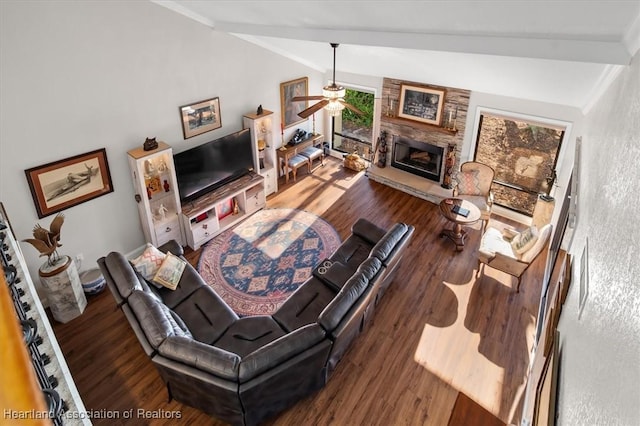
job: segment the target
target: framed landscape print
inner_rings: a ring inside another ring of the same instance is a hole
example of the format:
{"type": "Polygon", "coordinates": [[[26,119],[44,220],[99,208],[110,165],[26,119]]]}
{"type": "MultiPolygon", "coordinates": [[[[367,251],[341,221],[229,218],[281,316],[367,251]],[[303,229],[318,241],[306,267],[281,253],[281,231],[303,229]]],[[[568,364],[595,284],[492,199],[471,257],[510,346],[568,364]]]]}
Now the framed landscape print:
{"type": "Polygon", "coordinates": [[[281,110],[282,128],[288,128],[306,120],[297,115],[308,107],[308,101],[300,101],[292,102],[291,99],[297,96],[308,96],[308,77],[305,77],[285,82],[280,84],[281,100],[281,110]]]}
{"type": "Polygon", "coordinates": [[[401,84],[398,117],[439,126],[441,123],[445,95],[445,91],[424,87],[401,84]]]}
{"type": "Polygon", "coordinates": [[[113,192],[113,188],[106,155],[106,150],[102,148],[94,151],[46,164],[25,170],[26,177],[33,197],[38,217],[42,218],[52,214],[108,193],[113,192]]]}
{"type": "Polygon", "coordinates": [[[201,134],[210,131],[220,128],[222,126],[221,121],[220,103],[218,97],[205,100],[192,104],[181,106],[180,110],[184,140],[201,134]]]}

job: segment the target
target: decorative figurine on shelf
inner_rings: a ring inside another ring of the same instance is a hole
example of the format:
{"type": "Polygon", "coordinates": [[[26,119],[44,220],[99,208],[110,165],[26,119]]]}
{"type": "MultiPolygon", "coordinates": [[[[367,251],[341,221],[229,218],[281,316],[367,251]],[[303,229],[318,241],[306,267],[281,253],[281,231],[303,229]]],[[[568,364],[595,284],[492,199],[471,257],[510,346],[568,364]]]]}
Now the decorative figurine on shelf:
{"type": "Polygon", "coordinates": [[[147,175],[151,176],[155,174],[156,170],[155,166],[152,160],[151,159],[147,159],[145,162],[145,171],[147,175]]]}
{"type": "Polygon", "coordinates": [[[156,149],[158,146],[158,144],[155,137],[151,138],[146,138],[145,142],[143,144],[143,150],[146,151],[150,151],[156,149]]]}
{"type": "Polygon", "coordinates": [[[234,197],[233,202],[233,214],[236,215],[239,213],[239,208],[237,200],[234,197]]]}
{"type": "Polygon", "coordinates": [[[260,104],[257,109],[256,114],[258,115],[262,115],[263,113],[263,108],[261,104],[260,104]]]}
{"type": "Polygon", "coordinates": [[[146,188],[148,199],[151,200],[152,198],[152,191],[150,187],[151,186],[147,186],[146,188]]]}
{"type": "Polygon", "coordinates": [[[163,173],[167,171],[168,169],[167,165],[163,157],[162,159],[161,157],[160,162],[157,168],[158,172],[163,173]]]}
{"type": "Polygon", "coordinates": [[[168,211],[168,209],[163,205],[165,204],[160,204],[159,208],[158,209],[158,214],[161,220],[165,220],[166,218],[166,214],[168,211]]]}
{"type": "Polygon", "coordinates": [[[386,141],[387,135],[386,131],[382,131],[379,138],[378,149],[378,160],[377,165],[382,168],[386,166],[387,148],[387,143],[386,141]]]}
{"type": "Polygon", "coordinates": [[[36,224],[33,229],[33,238],[21,240],[34,246],[40,253],[40,257],[47,256],[48,258],[47,262],[49,266],[53,266],[61,258],[57,252],[57,248],[63,246],[60,243],[60,236],[61,228],[64,222],[64,215],[60,212],[51,222],[49,231],[36,224]]]}
{"type": "Polygon", "coordinates": [[[170,188],[170,186],[167,180],[165,178],[163,186],[165,191],[165,192],[169,192],[170,188]]]}

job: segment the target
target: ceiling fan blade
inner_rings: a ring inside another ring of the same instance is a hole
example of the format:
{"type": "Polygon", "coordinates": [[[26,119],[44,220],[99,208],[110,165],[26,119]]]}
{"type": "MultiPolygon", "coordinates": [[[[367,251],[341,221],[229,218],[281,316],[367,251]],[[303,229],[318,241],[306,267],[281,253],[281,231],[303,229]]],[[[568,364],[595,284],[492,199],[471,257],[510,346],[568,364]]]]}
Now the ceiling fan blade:
{"type": "Polygon", "coordinates": [[[323,98],[324,99],[314,105],[298,113],[298,116],[302,118],[307,118],[315,113],[321,109],[329,103],[329,101],[323,98]]]}
{"type": "Polygon", "coordinates": [[[297,96],[292,98],[291,101],[296,101],[315,100],[321,100],[325,99],[325,97],[321,95],[316,95],[312,96],[297,96]]]}
{"type": "Polygon", "coordinates": [[[345,107],[349,109],[355,113],[359,115],[364,115],[364,112],[363,112],[357,108],[350,104],[346,102],[342,101],[340,101],[345,107]]]}

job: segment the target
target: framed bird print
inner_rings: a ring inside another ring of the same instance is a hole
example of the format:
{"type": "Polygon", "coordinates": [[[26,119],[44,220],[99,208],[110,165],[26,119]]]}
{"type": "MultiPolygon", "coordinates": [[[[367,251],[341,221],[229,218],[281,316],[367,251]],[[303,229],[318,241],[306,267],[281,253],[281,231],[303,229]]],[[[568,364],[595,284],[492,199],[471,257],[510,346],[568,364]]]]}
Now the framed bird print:
{"type": "Polygon", "coordinates": [[[96,150],[25,170],[26,176],[39,219],[100,196],[113,192],[113,188],[105,148],[96,150]]]}

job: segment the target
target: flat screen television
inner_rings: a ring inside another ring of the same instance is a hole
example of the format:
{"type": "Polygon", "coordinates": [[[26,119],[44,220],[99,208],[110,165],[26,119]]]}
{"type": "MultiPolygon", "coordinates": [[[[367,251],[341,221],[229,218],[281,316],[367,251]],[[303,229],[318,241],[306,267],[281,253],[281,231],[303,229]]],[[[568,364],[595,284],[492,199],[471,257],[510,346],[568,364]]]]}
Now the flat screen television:
{"type": "Polygon", "coordinates": [[[250,131],[249,129],[245,129],[205,143],[174,155],[174,160],[179,194],[182,202],[189,202],[218,188],[246,174],[253,169],[253,160],[250,131]]]}

